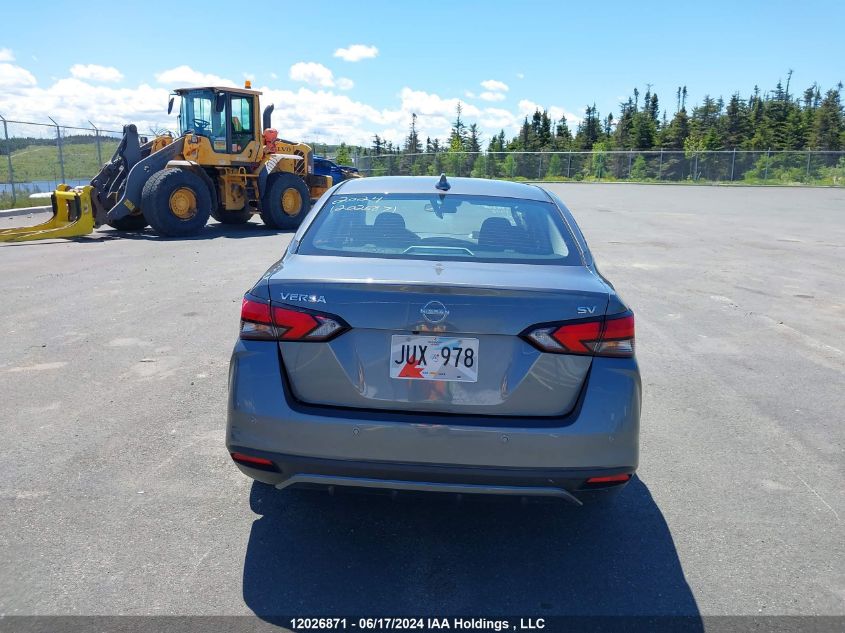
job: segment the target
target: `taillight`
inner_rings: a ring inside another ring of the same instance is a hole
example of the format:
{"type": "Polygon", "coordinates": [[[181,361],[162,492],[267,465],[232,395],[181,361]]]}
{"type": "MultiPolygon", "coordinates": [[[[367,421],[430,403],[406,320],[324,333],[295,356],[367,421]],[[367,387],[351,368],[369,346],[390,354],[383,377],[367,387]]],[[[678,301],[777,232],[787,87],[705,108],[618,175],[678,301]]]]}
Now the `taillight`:
{"type": "Polygon", "coordinates": [[[240,338],[244,339],[265,340],[274,340],[276,336],[275,328],[272,323],[270,304],[257,301],[244,296],[242,304],[240,338]]]}
{"type": "Polygon", "coordinates": [[[347,328],[345,324],[337,317],[330,315],[314,312],[307,312],[287,307],[273,306],[272,312],[274,324],[276,325],[279,339],[284,340],[309,341],[325,341],[335,337],[347,328]]]}
{"type": "Polygon", "coordinates": [[[265,458],[248,455],[238,452],[231,452],[230,455],[233,461],[252,467],[264,470],[275,470],[275,464],[270,460],[265,458]]]}
{"type": "Polygon", "coordinates": [[[605,484],[624,483],[631,479],[631,474],[627,473],[605,476],[589,477],[586,482],[588,484],[605,484]]]}
{"type": "Polygon", "coordinates": [[[240,335],[241,339],[266,340],[302,341],[312,342],[327,341],[339,335],[348,328],[343,320],[333,315],[260,301],[246,296],[243,300],[241,316],[241,330],[240,335]]]}
{"type": "Polygon", "coordinates": [[[542,351],[553,353],[621,357],[631,357],[634,353],[635,326],[633,313],[628,312],[618,315],[599,319],[566,323],[546,324],[527,329],[522,335],[526,340],[542,351]]]}

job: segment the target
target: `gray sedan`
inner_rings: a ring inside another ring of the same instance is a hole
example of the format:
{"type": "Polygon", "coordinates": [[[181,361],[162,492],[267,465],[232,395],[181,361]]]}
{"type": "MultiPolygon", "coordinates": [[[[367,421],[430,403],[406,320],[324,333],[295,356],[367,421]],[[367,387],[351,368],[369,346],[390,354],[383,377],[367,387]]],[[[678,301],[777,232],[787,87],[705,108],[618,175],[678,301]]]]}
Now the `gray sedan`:
{"type": "Polygon", "coordinates": [[[244,296],[239,339],[231,357],[226,445],[235,463],[246,475],[279,488],[298,485],[558,497],[577,504],[590,497],[609,497],[624,487],[637,469],[641,384],[634,352],[634,316],[609,281],[598,272],[586,242],[567,207],[554,195],[533,185],[465,178],[389,177],[347,180],[326,193],[301,225],[282,258],[244,296]]]}

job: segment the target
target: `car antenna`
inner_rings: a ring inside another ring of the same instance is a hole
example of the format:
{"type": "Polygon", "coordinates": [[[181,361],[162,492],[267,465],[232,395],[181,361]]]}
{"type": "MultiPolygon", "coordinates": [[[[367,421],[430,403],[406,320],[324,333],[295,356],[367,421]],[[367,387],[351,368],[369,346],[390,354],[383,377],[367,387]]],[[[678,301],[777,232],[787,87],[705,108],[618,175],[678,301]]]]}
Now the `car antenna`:
{"type": "Polygon", "coordinates": [[[446,174],[442,172],[440,178],[438,182],[435,186],[438,190],[447,191],[451,188],[450,184],[447,180],[446,174]]]}

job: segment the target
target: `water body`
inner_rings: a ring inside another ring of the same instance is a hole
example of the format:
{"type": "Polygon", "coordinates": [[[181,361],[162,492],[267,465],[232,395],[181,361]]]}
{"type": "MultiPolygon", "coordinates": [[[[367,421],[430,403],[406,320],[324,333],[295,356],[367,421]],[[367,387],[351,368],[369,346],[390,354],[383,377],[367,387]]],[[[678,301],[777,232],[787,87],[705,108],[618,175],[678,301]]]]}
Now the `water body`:
{"type": "MultiPolygon", "coordinates": [[[[40,180],[28,182],[14,182],[14,191],[20,196],[32,193],[39,193],[52,192],[61,181],[57,180],[40,180]]],[[[69,179],[64,182],[72,186],[77,186],[90,184],[90,180],[76,179],[69,179]]],[[[0,194],[12,194],[12,183],[0,183],[0,194]]]]}

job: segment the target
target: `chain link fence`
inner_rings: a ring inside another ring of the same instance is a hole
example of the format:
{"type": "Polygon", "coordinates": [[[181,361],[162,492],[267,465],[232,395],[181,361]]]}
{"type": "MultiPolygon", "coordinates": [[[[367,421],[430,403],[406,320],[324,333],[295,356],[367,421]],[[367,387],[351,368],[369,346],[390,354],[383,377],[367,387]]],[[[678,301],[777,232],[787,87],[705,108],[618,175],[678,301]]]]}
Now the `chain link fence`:
{"type": "Polygon", "coordinates": [[[739,150],[690,152],[663,150],[635,151],[596,151],[475,153],[448,152],[412,154],[359,155],[353,160],[363,175],[438,175],[442,172],[455,176],[560,181],[696,182],[732,182],[748,184],[792,184],[845,186],[845,152],[807,151],[743,151],[739,150]]]}
{"type": "MultiPolygon", "coordinates": [[[[637,151],[596,151],[475,153],[447,152],[412,154],[357,155],[353,161],[363,175],[438,175],[442,172],[455,176],[560,181],[707,182],[734,182],[750,184],[793,184],[845,186],[845,152],[799,151],[715,151],[692,152],[661,150],[637,151]]],[[[0,139],[0,209],[40,205],[39,195],[53,191],[60,182],[72,185],[86,184],[112,156],[122,136],[122,131],[101,129],[91,122],[91,127],[64,126],[51,119],[51,124],[8,120],[0,116],[2,127],[0,139]]]]}
{"type": "Polygon", "coordinates": [[[104,162],[110,160],[122,137],[122,131],[101,129],[92,123],[90,127],[67,126],[56,123],[36,123],[6,119],[0,115],[0,209],[48,204],[37,195],[52,192],[60,182],[72,185],[87,184],[99,171],[104,162]]]}

